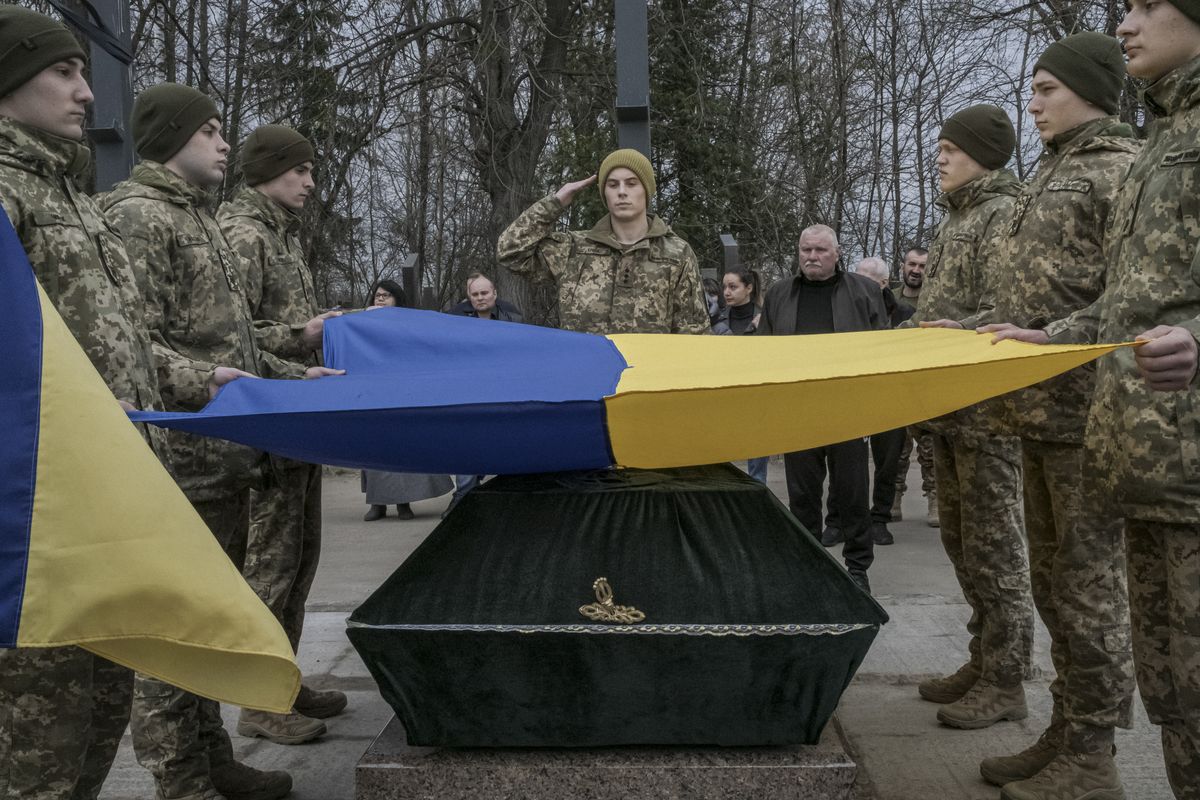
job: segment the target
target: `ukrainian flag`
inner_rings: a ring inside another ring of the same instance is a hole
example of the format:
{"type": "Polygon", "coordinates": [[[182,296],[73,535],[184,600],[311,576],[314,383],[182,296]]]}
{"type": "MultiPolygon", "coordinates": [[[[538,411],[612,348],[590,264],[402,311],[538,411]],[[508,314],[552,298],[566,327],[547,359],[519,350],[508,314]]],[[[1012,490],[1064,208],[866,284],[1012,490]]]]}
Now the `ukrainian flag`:
{"type": "Polygon", "coordinates": [[[6,430],[0,448],[0,647],[50,647],[78,645],[108,659],[201,695],[241,706],[283,712],[290,709],[301,679],[284,631],[245,581],[132,425],[39,286],[8,217],[0,211],[0,294],[7,306],[1,316],[0,409],[6,430]]]}
{"type": "Polygon", "coordinates": [[[199,413],[138,413],[134,419],[198,434],[219,437],[308,462],[406,472],[466,474],[517,474],[625,466],[651,469],[717,463],[823,446],[926,420],[1035,383],[1085,363],[1123,345],[1038,346],[1009,341],[992,346],[991,337],[960,330],[920,329],[800,336],[591,335],[407,309],[383,308],[326,321],[325,363],[348,371],[346,376],[312,381],[236,380],[199,413]]]}

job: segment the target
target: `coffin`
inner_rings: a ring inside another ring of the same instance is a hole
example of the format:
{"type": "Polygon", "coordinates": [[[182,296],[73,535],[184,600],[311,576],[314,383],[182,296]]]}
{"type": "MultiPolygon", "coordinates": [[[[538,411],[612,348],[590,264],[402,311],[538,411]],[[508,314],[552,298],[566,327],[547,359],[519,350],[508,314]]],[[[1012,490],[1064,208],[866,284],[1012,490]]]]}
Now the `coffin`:
{"type": "Polygon", "coordinates": [[[815,743],[887,615],[766,488],[729,464],[655,471],[629,469],[496,477],[469,494],[350,619],[347,633],[415,745],[432,746],[782,745],[815,743]]]}

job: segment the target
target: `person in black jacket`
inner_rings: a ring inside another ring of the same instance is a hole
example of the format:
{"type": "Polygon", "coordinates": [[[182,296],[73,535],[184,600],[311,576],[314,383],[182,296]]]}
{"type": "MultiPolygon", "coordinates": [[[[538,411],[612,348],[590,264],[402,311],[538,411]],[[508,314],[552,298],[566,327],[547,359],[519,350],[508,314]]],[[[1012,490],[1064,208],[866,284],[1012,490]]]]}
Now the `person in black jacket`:
{"type": "MultiPolygon", "coordinates": [[[[835,231],[824,224],[805,228],[799,240],[799,270],[795,276],[775,283],[767,290],[755,335],[824,334],[889,328],[889,322],[878,284],[864,276],[845,272],[840,263],[841,250],[835,231]]],[[[870,591],[867,572],[874,558],[869,526],[868,440],[863,438],[784,455],[789,507],[801,524],[811,532],[820,531],[822,494],[827,461],[831,493],[844,542],[843,557],[851,577],[866,591],[870,591]]]]}
{"type": "MultiPolygon", "coordinates": [[[[712,333],[720,335],[753,335],[763,308],[759,304],[761,289],[761,280],[757,272],[744,266],[725,272],[722,281],[722,292],[724,303],[713,318],[712,333]]],[[[769,455],[747,460],[746,472],[753,478],[765,484],[768,478],[769,455]]]]}
{"type": "Polygon", "coordinates": [[[468,276],[466,280],[467,298],[448,310],[449,314],[512,322],[523,322],[523,314],[517,306],[499,298],[494,282],[483,273],[475,272],[468,276]]]}

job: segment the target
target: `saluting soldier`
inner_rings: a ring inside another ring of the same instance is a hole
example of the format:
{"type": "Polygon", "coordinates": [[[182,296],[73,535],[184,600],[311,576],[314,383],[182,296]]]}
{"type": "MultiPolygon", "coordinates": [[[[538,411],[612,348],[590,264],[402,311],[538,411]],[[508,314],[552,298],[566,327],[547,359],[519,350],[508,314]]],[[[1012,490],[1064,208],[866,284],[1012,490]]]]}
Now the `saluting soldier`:
{"type": "MultiPolygon", "coordinates": [[[[314,150],[309,140],[288,126],[267,125],[257,128],[241,146],[240,165],[245,184],[230,201],[222,205],[216,217],[231,247],[241,258],[245,291],[253,319],[274,335],[269,339],[259,338],[259,346],[277,356],[312,366],[320,365],[320,354],[293,333],[319,314],[313,280],[298,237],[301,211],[313,189],[314,150]]],[[[284,627],[294,650],[298,650],[304,621],[305,603],[317,569],[321,545],[321,466],[276,457],[265,488],[251,491],[250,526],[244,576],[284,627]]],[[[243,709],[236,729],[244,736],[261,736],[281,744],[297,744],[321,736],[327,729],[320,720],[340,713],[347,704],[346,694],[335,690],[317,690],[302,684],[293,715],[243,709]]]]}
{"type": "Polygon", "coordinates": [[[498,241],[497,256],[502,266],[533,281],[552,284],[557,288],[561,326],[568,330],[601,334],[628,333],[706,333],[711,325],[703,294],[697,260],[690,246],[658,216],[647,212],[648,202],[655,192],[655,176],[649,160],[637,150],[621,149],[606,156],[597,175],[568,184],[531,206],[507,228],[498,241]],[[598,181],[609,213],[587,231],[555,232],[556,221],[580,192],[598,181]]]}

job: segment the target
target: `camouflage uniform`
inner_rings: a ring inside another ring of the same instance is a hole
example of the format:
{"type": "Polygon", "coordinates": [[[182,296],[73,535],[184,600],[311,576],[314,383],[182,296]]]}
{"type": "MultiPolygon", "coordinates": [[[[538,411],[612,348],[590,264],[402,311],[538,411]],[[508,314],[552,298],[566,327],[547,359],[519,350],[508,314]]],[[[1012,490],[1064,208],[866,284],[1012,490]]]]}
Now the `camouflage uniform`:
{"type": "MultiPolygon", "coordinates": [[[[1131,349],[1122,349],[1099,362],[1087,436],[1102,454],[1095,463],[1111,464],[1104,489],[1114,494],[1125,517],[1132,632],[1138,685],[1150,719],[1161,726],[1168,776],[1177,798],[1200,798],[1200,379],[1181,392],[1153,392],[1138,374],[1131,349]]],[[[1143,99],[1155,118],[1148,138],[1120,187],[1107,228],[1108,270],[1106,292],[1096,304],[1045,327],[1053,342],[1125,341],[1159,324],[1181,326],[1200,339],[1200,147],[1200,59],[1193,60],[1147,87],[1143,99]]]]}
{"type": "MultiPolygon", "coordinates": [[[[918,425],[934,434],[934,457],[942,540],[972,613],[968,626],[972,663],[978,659],[981,679],[1007,687],[1021,682],[1029,665],[1033,628],[1029,572],[1020,507],[1021,474],[1019,441],[1014,437],[999,435],[994,404],[982,403],[918,425]]],[[[979,315],[990,310],[997,270],[1007,268],[997,249],[1020,185],[1010,172],[996,169],[937,199],[947,213],[931,246],[923,289],[912,324],[944,318],[959,320],[967,329],[976,326],[979,315]]]]}
{"type": "MultiPolygon", "coordinates": [[[[130,264],[120,238],[91,199],[79,192],[73,181],[90,165],[87,147],[0,117],[0,203],[13,223],[41,285],[99,373],[116,396],[147,410],[161,407],[149,343],[140,321],[140,302],[130,264]]],[[[0,798],[97,798],[130,716],[132,672],[78,647],[0,650],[0,798]]],[[[166,452],[158,431],[143,431],[160,454],[166,452]]]]}
{"type": "Polygon", "coordinates": [[[711,328],[696,257],[688,244],[672,232],[669,226],[654,214],[649,216],[650,226],[646,237],[633,245],[622,245],[613,235],[610,217],[606,215],[589,231],[554,232],[555,223],[565,208],[553,194],[532,205],[507,228],[498,241],[497,256],[500,264],[514,273],[535,281],[557,285],[561,327],[568,330],[601,334],[632,333],[707,333],[711,328]]]}
{"type": "MultiPolygon", "coordinates": [[[[309,366],[319,364],[319,354],[305,347],[299,335],[306,322],[318,313],[315,290],[297,235],[300,219],[293,213],[254,188],[244,188],[220,209],[216,217],[231,247],[237,252],[245,269],[244,285],[253,318],[272,339],[259,339],[260,347],[278,356],[298,360],[309,366]]],[[[318,564],[321,542],[321,466],[273,457],[274,469],[265,489],[252,491],[250,499],[250,525],[244,576],[282,624],[295,651],[298,647],[303,625],[305,604],[318,564]]]]}
{"type": "MultiPolygon", "coordinates": [[[[266,377],[300,377],[304,368],[259,351],[242,282],[243,268],[206,206],[209,196],[155,162],[144,161],[135,168],[131,177],[103,198],[102,204],[111,222],[123,233],[145,303],[145,314],[156,356],[167,410],[195,410],[208,402],[207,382],[215,366],[228,366],[266,377]]],[[[210,769],[233,761],[231,743],[222,725],[218,703],[198,697],[163,682],[139,674],[135,682],[132,727],[138,761],[153,772],[160,794],[165,798],[184,797],[208,790],[210,769]]],[[[245,557],[250,486],[259,480],[265,458],[259,451],[223,441],[170,431],[168,441],[179,484],[235,565],[241,568],[245,557]]]]}
{"type": "MultiPolygon", "coordinates": [[[[1094,454],[1084,454],[1083,437],[1094,384],[1094,365],[1088,365],[1001,398],[1005,422],[1022,439],[1025,523],[1029,541],[1033,598],[1051,637],[1051,652],[1057,675],[1050,688],[1054,703],[1051,727],[1065,729],[1067,747],[1074,753],[1108,753],[1112,747],[1114,726],[1130,726],[1133,679],[1122,523],[1110,496],[1083,466],[1096,463],[1094,454]]],[[[1105,286],[1104,231],[1119,186],[1139,148],[1130,128],[1109,116],[1064,133],[1047,143],[1037,174],[1019,194],[1006,238],[1006,269],[1000,273],[993,321],[1010,320],[1023,327],[1036,327],[1094,303],[1105,286]]]]}

